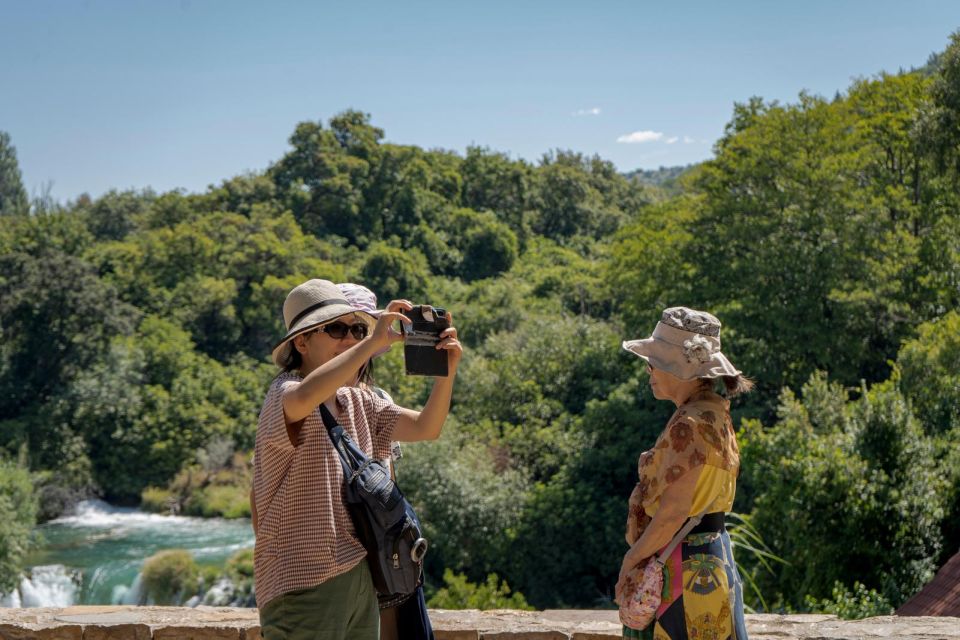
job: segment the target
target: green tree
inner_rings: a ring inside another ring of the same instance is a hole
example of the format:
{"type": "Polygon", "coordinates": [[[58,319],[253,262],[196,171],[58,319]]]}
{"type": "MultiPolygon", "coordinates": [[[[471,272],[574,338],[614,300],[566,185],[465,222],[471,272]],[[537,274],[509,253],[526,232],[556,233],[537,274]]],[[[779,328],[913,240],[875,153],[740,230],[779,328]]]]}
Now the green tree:
{"type": "Polygon", "coordinates": [[[12,144],[10,136],[7,132],[0,131],[0,215],[9,215],[26,214],[29,210],[29,204],[26,192],[22,184],[20,168],[17,160],[16,149],[12,144]]]}
{"type": "Polygon", "coordinates": [[[960,179],[960,87],[960,29],[951,34],[949,46],[936,59],[936,70],[932,77],[932,83],[930,87],[930,103],[924,106],[918,126],[918,137],[920,142],[933,157],[941,173],[946,173],[954,181],[960,179]]]}
{"type": "Polygon", "coordinates": [[[485,220],[464,232],[463,261],[461,265],[461,273],[464,280],[468,281],[496,276],[510,269],[517,256],[517,241],[515,235],[508,226],[495,220],[485,220]]]}
{"type": "Polygon", "coordinates": [[[759,99],[738,107],[713,160],[701,167],[698,184],[704,196],[687,254],[695,257],[701,286],[695,290],[694,302],[712,309],[738,331],[728,341],[742,368],[762,381],[769,393],[787,385],[798,388],[814,369],[824,369],[846,383],[884,380],[899,342],[942,304],[922,283],[936,271],[925,257],[926,238],[937,225],[926,198],[934,196],[919,188],[924,168],[910,134],[912,116],[923,101],[925,80],[911,74],[857,82],[848,96],[832,102],[802,94],[797,105],[764,104],[759,99]]]}
{"type": "Polygon", "coordinates": [[[478,580],[503,566],[503,557],[509,556],[512,534],[519,522],[527,491],[528,478],[524,471],[508,464],[508,460],[497,454],[504,450],[475,439],[456,435],[462,426],[452,418],[444,436],[439,442],[404,446],[404,457],[397,466],[399,482],[415,505],[425,528],[425,536],[430,542],[430,551],[426,557],[425,571],[430,579],[438,581],[446,568],[466,572],[471,578],[478,580]]]}
{"type": "MultiPolygon", "coordinates": [[[[136,316],[135,310],[119,302],[113,289],[99,279],[90,265],[75,257],[53,250],[33,254],[13,253],[0,256],[0,415],[12,417],[43,402],[63,389],[72,378],[100,360],[113,336],[127,332],[136,316]]],[[[46,434],[41,428],[33,432],[41,440],[46,434]]]]}
{"type": "Polygon", "coordinates": [[[9,593],[18,585],[24,564],[25,557],[31,546],[31,533],[36,522],[37,502],[28,470],[6,459],[0,459],[0,593],[9,593]]]}
{"type": "Polygon", "coordinates": [[[69,388],[55,418],[57,423],[69,425],[74,432],[82,434],[89,449],[94,479],[106,499],[127,503],[138,501],[146,486],[166,486],[184,466],[193,462],[198,452],[216,438],[229,439],[236,448],[245,449],[253,447],[257,410],[273,368],[239,356],[232,363],[222,364],[195,350],[188,334],[173,322],[154,316],[146,316],[132,337],[114,339],[108,356],[77,378],[69,388]],[[130,466],[130,459],[138,459],[142,464],[130,466]]]}
{"type": "Polygon", "coordinates": [[[777,423],[770,429],[748,420],[740,443],[744,466],[738,503],[751,510],[752,521],[774,554],[788,562],[775,575],[763,572],[754,574],[767,600],[803,607],[805,594],[816,599],[830,598],[836,582],[855,576],[869,589],[876,589],[897,606],[932,577],[940,549],[939,525],[943,517],[946,487],[937,470],[932,440],[924,436],[905,399],[889,381],[861,391],[861,398],[848,402],[846,390],[817,373],[803,388],[802,402],[788,389],[782,394],[777,423]]]}
{"type": "Polygon", "coordinates": [[[97,240],[121,240],[136,228],[138,217],[142,216],[157,197],[149,190],[142,193],[131,191],[119,192],[111,190],[92,203],[86,210],[86,222],[91,232],[97,240]]]}
{"type": "Polygon", "coordinates": [[[937,319],[919,326],[916,338],[904,342],[897,357],[897,363],[900,373],[900,387],[913,404],[913,408],[927,433],[941,433],[960,425],[960,313],[954,310],[937,319]]]}
{"type": "Polygon", "coordinates": [[[381,237],[382,229],[381,212],[365,208],[364,193],[373,166],[377,160],[377,147],[384,131],[370,125],[368,115],[353,111],[347,111],[331,119],[329,129],[324,129],[321,122],[304,122],[299,124],[289,141],[293,149],[269,171],[280,192],[286,195],[288,205],[305,230],[317,235],[336,234],[355,242],[364,237],[381,237]]]}
{"type": "Polygon", "coordinates": [[[380,242],[371,246],[366,252],[366,259],[362,268],[363,281],[385,301],[401,298],[409,299],[418,304],[425,302],[429,297],[429,272],[426,259],[418,249],[403,250],[380,242]]]}
{"type": "Polygon", "coordinates": [[[613,236],[613,245],[605,265],[605,275],[613,298],[629,334],[637,335],[650,331],[659,319],[662,309],[685,304],[692,305],[699,296],[694,293],[699,272],[698,258],[690,249],[697,223],[702,196],[681,196],[667,202],[644,209],[635,221],[625,226],[613,236]]]}
{"type": "Polygon", "coordinates": [[[506,154],[494,152],[485,148],[470,146],[467,151],[461,171],[463,177],[462,200],[464,206],[480,211],[488,210],[494,212],[500,220],[508,224],[523,244],[529,233],[527,219],[527,214],[531,207],[532,189],[532,168],[522,160],[512,161],[506,154]]]}

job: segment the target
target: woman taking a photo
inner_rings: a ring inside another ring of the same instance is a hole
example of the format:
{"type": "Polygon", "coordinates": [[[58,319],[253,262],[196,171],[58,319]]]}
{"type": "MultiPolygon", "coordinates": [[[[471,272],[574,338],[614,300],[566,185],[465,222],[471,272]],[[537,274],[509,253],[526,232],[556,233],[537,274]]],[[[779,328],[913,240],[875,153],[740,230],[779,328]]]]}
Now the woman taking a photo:
{"type": "Polygon", "coordinates": [[[730,540],[724,525],[724,513],[732,509],[739,470],[739,451],[729,411],[729,400],[716,393],[718,385],[728,398],[750,390],[753,385],[720,351],[720,322],[714,315],[682,307],[667,308],[650,338],[624,342],[622,347],[646,361],[654,398],[671,401],[678,407],[652,449],[641,454],[638,463],[639,481],[630,497],[626,537],[630,549],[625,553],[616,590],[617,601],[634,592],[646,562],[666,547],[690,517],[703,515],[701,520],[682,540],[664,561],[662,598],[653,623],[642,632],[624,627],[624,638],[654,638],[658,640],[684,640],[688,638],[712,638],[746,640],[741,581],[732,554],[730,540]]]}
{"type": "Polygon", "coordinates": [[[287,333],[272,352],[274,362],[284,370],[271,384],[260,413],[255,448],[254,489],[256,515],[255,579],[262,634],[266,640],[305,638],[328,640],[378,639],[379,617],[376,594],[365,558],[367,552],[356,537],[350,516],[341,496],[343,471],[318,409],[323,403],[351,438],[369,456],[379,459],[389,458],[391,441],[433,440],[439,437],[448,412],[456,370],[463,352],[454,327],[444,330],[436,349],[447,350],[450,376],[436,379],[430,397],[421,412],[399,407],[365,388],[352,386],[360,369],[376,353],[404,338],[393,326],[412,306],[407,300],[392,301],[378,319],[350,304],[334,283],[314,279],[293,288],[284,303],[283,312],[287,333]]]}
{"type": "MultiPolygon", "coordinates": [[[[380,614],[380,640],[433,640],[434,636],[427,609],[422,584],[413,593],[396,595],[378,595],[378,603],[380,614]]],[[[382,311],[377,308],[377,296],[367,287],[354,283],[339,283],[337,286],[347,301],[355,308],[367,313],[377,319],[382,311]]],[[[373,376],[374,358],[384,352],[377,353],[362,366],[355,381],[351,386],[358,386],[366,388],[388,402],[393,403],[393,399],[385,390],[378,386],[373,376]]],[[[390,457],[382,461],[385,467],[389,469],[392,477],[396,482],[396,464],[401,456],[400,442],[393,441],[390,447],[390,457]]]]}

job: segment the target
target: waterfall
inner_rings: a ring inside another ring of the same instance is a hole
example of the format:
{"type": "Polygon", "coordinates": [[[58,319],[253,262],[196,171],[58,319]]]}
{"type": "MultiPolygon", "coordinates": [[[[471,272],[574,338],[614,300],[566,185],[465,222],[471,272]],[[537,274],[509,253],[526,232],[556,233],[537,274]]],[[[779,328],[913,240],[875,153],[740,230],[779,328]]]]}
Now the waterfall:
{"type": "Polygon", "coordinates": [[[79,584],[81,577],[79,572],[68,570],[64,565],[45,565],[33,567],[29,576],[22,576],[19,586],[11,593],[0,598],[0,606],[7,607],[66,607],[74,604],[79,590],[79,584]]]}
{"type": "MultiPolygon", "coordinates": [[[[38,528],[44,544],[29,555],[25,565],[30,568],[12,593],[0,596],[0,606],[16,607],[125,604],[139,604],[146,601],[141,573],[144,562],[158,552],[169,549],[186,549],[201,567],[222,567],[235,552],[253,546],[253,534],[249,520],[174,516],[146,513],[132,508],[116,507],[98,500],[88,500],[78,504],[72,514],[48,522],[38,528]]],[[[249,594],[239,592],[231,585],[221,580],[206,589],[207,593],[190,604],[250,601],[249,594]]]]}
{"type": "Polygon", "coordinates": [[[139,605],[144,599],[142,580],[142,573],[138,573],[131,586],[121,585],[116,585],[113,589],[111,599],[111,604],[120,605],[139,605]]]}

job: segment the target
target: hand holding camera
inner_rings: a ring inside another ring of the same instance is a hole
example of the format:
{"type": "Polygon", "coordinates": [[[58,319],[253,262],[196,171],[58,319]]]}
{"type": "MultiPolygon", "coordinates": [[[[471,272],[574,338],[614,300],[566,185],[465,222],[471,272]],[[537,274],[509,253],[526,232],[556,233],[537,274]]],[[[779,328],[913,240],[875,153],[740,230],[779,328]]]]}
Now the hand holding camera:
{"type": "Polygon", "coordinates": [[[427,305],[419,305],[407,310],[408,321],[403,323],[405,367],[407,375],[423,375],[441,377],[448,377],[451,372],[455,372],[462,354],[462,347],[457,338],[457,331],[452,325],[452,315],[444,309],[427,305]]]}
{"type": "Polygon", "coordinates": [[[411,322],[403,313],[414,308],[409,300],[392,300],[387,306],[384,312],[380,313],[370,339],[381,348],[388,348],[394,343],[404,339],[403,331],[398,331],[394,328],[395,322],[411,322]]]}

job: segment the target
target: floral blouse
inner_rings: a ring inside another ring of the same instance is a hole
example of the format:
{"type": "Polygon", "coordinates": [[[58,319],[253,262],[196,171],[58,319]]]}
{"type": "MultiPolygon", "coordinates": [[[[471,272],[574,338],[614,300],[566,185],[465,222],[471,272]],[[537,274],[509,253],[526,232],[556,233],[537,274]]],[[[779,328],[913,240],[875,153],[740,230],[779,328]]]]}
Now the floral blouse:
{"type": "Polygon", "coordinates": [[[689,516],[705,512],[728,511],[732,508],[739,468],[739,452],[729,412],[729,401],[706,389],[695,394],[676,410],[652,449],[641,454],[638,461],[639,480],[630,497],[626,536],[627,542],[631,545],[643,532],[659,508],[661,496],[669,485],[683,477],[688,471],[702,467],[695,489],[689,516]]]}

